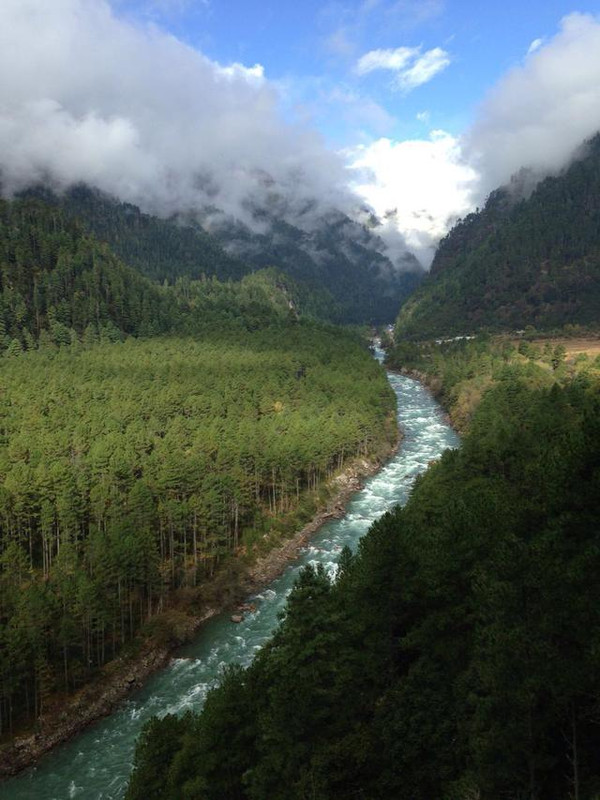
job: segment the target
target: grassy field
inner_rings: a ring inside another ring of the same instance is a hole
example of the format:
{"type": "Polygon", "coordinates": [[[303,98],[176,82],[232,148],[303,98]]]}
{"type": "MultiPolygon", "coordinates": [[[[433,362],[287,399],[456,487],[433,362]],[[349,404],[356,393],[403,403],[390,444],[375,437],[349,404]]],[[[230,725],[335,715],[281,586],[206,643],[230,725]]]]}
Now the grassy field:
{"type": "MultiPolygon", "coordinates": [[[[591,337],[569,338],[563,337],[536,339],[532,340],[531,344],[543,349],[545,345],[549,344],[553,347],[562,345],[565,348],[567,360],[573,358],[583,353],[587,354],[590,358],[594,358],[600,355],[600,337],[591,337]]],[[[519,347],[520,339],[515,339],[512,342],[515,347],[519,347]]]]}

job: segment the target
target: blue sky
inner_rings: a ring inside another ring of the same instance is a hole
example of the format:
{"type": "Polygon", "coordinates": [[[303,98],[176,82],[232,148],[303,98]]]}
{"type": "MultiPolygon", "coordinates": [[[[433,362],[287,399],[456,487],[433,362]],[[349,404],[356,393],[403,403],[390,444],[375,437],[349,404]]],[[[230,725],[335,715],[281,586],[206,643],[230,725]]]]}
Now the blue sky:
{"type": "Polygon", "coordinates": [[[115,2],[119,11],[144,20],[151,20],[220,63],[263,64],[267,78],[281,84],[287,113],[312,122],[332,146],[347,146],[366,138],[384,135],[399,139],[419,137],[436,127],[458,136],[470,123],[483,96],[506,71],[523,60],[532,41],[546,40],[555,34],[562,17],[574,11],[598,13],[600,5],[580,2],[576,5],[558,0],[505,0],[501,3],[470,0],[377,0],[321,3],[313,0],[248,2],[243,0],[146,0],[134,3],[115,2]],[[438,47],[446,52],[451,63],[428,82],[405,94],[393,87],[393,75],[385,69],[358,76],[354,68],[359,58],[370,50],[420,47],[424,53],[438,47]]]}

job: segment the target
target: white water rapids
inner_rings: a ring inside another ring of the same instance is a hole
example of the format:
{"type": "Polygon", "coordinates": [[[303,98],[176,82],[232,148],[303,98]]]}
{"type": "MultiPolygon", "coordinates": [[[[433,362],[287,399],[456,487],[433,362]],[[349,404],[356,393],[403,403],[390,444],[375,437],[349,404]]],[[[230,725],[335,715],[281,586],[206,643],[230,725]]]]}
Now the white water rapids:
{"type": "Polygon", "coordinates": [[[5,800],[66,800],[71,797],[92,800],[116,800],[123,797],[131,768],[135,742],[143,724],[152,716],[200,708],[209,688],[216,683],[222,666],[229,663],[249,664],[257,651],[269,638],[285,605],[286,598],[301,568],[308,563],[322,563],[332,575],[336,572],[338,555],[346,544],[354,548],[373,522],[394,505],[406,501],[415,477],[447,448],[458,446],[458,437],[447,423],[440,407],[424,387],[408,377],[389,373],[388,378],[397,396],[398,422],[404,438],[396,455],[349,500],[345,518],[326,523],[282,575],[252,599],[257,609],[238,624],[231,622],[229,614],[222,614],[205,625],[194,642],[178,653],[169,666],[151,678],[141,690],[124,701],[120,709],[44,757],[36,767],[0,785],[0,799],[5,800]]]}

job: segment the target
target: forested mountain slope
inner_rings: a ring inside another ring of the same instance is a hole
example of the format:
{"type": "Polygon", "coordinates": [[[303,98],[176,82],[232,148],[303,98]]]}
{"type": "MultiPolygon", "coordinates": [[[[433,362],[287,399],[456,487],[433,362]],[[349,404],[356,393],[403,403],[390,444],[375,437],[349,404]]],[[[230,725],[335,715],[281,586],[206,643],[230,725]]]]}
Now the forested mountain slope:
{"type": "Polygon", "coordinates": [[[185,276],[195,281],[204,277],[217,277],[220,281],[239,280],[254,269],[226,253],[216,238],[212,236],[191,220],[185,224],[174,218],[166,219],[141,212],[137,206],[122,202],[84,184],[78,184],[60,195],[39,187],[26,194],[38,195],[47,202],[60,206],[67,215],[80,221],[90,233],[110,245],[111,249],[126,263],[148,277],[158,282],[174,283],[177,278],[185,276]]]}
{"type": "Polygon", "coordinates": [[[275,264],[296,279],[315,289],[322,286],[335,300],[335,307],[332,311],[334,321],[356,323],[369,322],[379,324],[393,320],[400,305],[423,278],[423,270],[414,256],[407,252],[403,255],[401,264],[393,264],[386,254],[386,248],[375,232],[359,224],[340,212],[330,211],[305,230],[265,209],[255,209],[255,216],[265,232],[257,233],[241,223],[226,220],[214,227],[214,233],[228,250],[255,267],[262,267],[275,264]]]}
{"type": "Polygon", "coordinates": [[[128,334],[160,333],[172,327],[176,305],[174,297],[167,296],[161,289],[121,262],[107,246],[86,233],[80,224],[68,219],[60,210],[34,199],[12,201],[0,200],[0,349],[12,346],[14,351],[33,348],[40,337],[56,344],[67,344],[72,337],[82,336],[85,332],[98,336],[102,332],[110,337],[128,334]]]}
{"type": "Polygon", "coordinates": [[[467,217],[456,225],[440,244],[429,276],[402,308],[397,321],[399,335],[420,338],[450,334],[461,334],[484,327],[496,330],[519,329],[529,325],[544,329],[575,323],[584,325],[597,324],[600,317],[600,134],[583,146],[579,157],[559,175],[544,179],[527,199],[520,199],[518,185],[501,188],[491,194],[484,209],[467,217]]]}
{"type": "Polygon", "coordinates": [[[65,214],[61,208],[36,198],[25,198],[12,201],[0,200],[0,351],[14,355],[42,346],[59,347],[82,341],[89,344],[100,339],[116,341],[126,336],[153,336],[168,332],[192,334],[219,326],[234,325],[251,330],[302,316],[327,316],[327,301],[319,294],[313,294],[288,276],[272,268],[250,273],[237,282],[222,282],[216,278],[193,280],[188,275],[177,277],[172,286],[160,286],[122,262],[108,245],[87,232],[81,223],[65,214]]]}
{"type": "MultiPolygon", "coordinates": [[[[141,736],[127,799],[276,800],[355,798],[411,800],[527,798],[541,800],[596,797],[600,789],[598,708],[600,612],[598,530],[600,511],[600,364],[571,379],[566,372],[506,361],[501,354],[494,361],[494,386],[482,398],[460,450],[447,452],[417,483],[407,505],[382,517],[362,540],[357,555],[342,554],[340,576],[333,585],[324,571],[307,568],[290,596],[284,623],[249,668],[226,671],[221,687],[209,694],[202,714],[151,721],[141,736]]],[[[447,371],[454,381],[460,368],[493,359],[480,348],[458,358],[447,371]]]]}
{"type": "Polygon", "coordinates": [[[128,264],[155,281],[173,283],[182,276],[193,280],[215,277],[222,281],[237,280],[254,271],[275,266],[291,277],[305,296],[312,298],[306,306],[309,313],[334,322],[349,323],[384,323],[393,320],[400,305],[423,277],[423,271],[414,256],[405,252],[401,264],[393,265],[386,254],[386,245],[373,232],[341,213],[333,211],[311,223],[310,230],[301,229],[274,212],[253,207],[254,229],[213,209],[205,209],[198,215],[192,213],[175,215],[167,219],[144,213],[137,207],[108,196],[91,187],[79,184],[58,195],[47,187],[35,187],[23,193],[23,198],[33,198],[58,207],[70,218],[75,220],[128,264]],[[198,218],[203,218],[210,232],[201,226],[198,218]]]}

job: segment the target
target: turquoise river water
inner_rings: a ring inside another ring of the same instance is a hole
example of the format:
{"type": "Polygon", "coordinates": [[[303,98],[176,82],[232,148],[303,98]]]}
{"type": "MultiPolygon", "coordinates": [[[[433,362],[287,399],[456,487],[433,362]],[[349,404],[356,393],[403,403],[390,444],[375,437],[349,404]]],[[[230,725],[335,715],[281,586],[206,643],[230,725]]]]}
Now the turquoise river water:
{"type": "Polygon", "coordinates": [[[238,624],[232,623],[228,613],[215,617],[204,626],[195,641],[176,654],[169,666],[152,677],[141,690],[129,697],[117,711],[44,757],[37,766],[0,785],[0,799],[5,800],[68,800],[73,797],[88,800],[116,800],[123,797],[131,767],[135,741],[143,724],[152,716],[200,708],[209,688],[216,683],[223,665],[234,662],[248,665],[256,652],[269,638],[285,605],[286,598],[301,568],[308,563],[321,563],[334,576],[339,553],[345,544],[353,549],[372,523],[394,505],[406,501],[415,477],[446,449],[458,446],[458,438],[446,421],[440,407],[424,387],[408,377],[389,373],[388,378],[397,396],[398,421],[404,437],[397,454],[349,500],[345,518],[326,523],[283,574],[252,599],[257,609],[238,624]]]}

